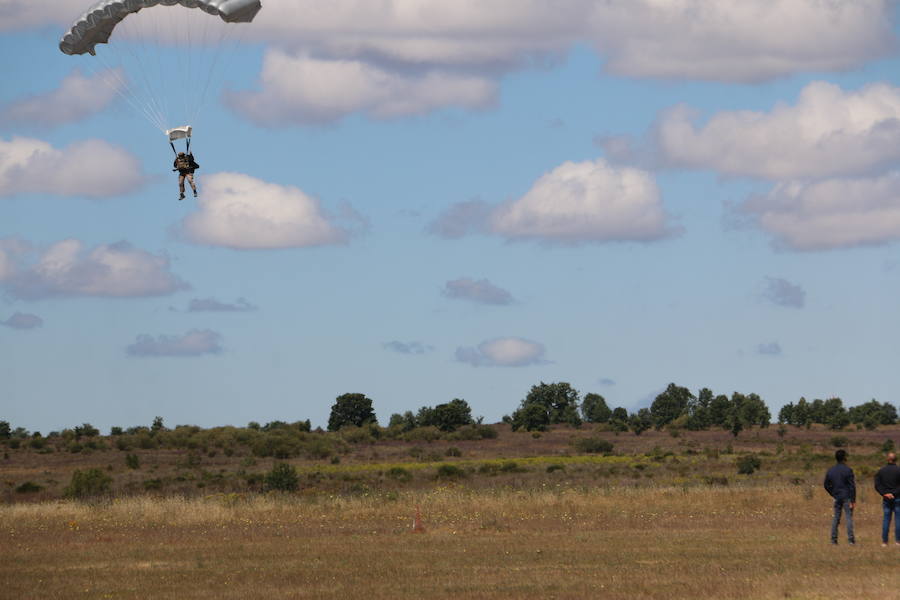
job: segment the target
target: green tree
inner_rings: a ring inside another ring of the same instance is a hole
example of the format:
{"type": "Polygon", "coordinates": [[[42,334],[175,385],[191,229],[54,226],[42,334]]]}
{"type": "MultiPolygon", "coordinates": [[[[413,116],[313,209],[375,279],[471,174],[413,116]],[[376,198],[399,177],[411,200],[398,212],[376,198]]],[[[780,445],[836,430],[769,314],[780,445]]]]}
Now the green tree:
{"type": "Polygon", "coordinates": [[[655,426],[658,430],[678,418],[683,414],[686,414],[690,401],[694,398],[690,391],[686,388],[678,386],[674,383],[670,383],[664,392],[660,393],[654,400],[650,408],[650,412],[655,426]]]}
{"type": "Polygon", "coordinates": [[[151,434],[155,434],[165,429],[163,419],[161,416],[156,416],[153,420],[150,430],[151,434]]]}
{"type": "Polygon", "coordinates": [[[537,403],[523,404],[523,405],[513,413],[510,422],[513,432],[522,429],[529,431],[545,431],[550,424],[550,417],[548,411],[541,405],[537,403]]]}
{"type": "Polygon", "coordinates": [[[695,431],[702,430],[709,428],[711,424],[711,417],[710,408],[714,398],[713,393],[709,388],[702,388],[698,393],[697,399],[689,399],[687,411],[688,417],[686,424],[687,429],[695,431]]]}
{"type": "Polygon", "coordinates": [[[606,423],[612,418],[612,411],[608,406],[603,396],[595,393],[589,393],[585,395],[581,408],[584,421],[591,423],[606,423]]]}
{"type": "Polygon", "coordinates": [[[377,422],[372,405],[372,400],[360,393],[348,393],[337,397],[335,403],[332,407],[327,427],[329,431],[337,431],[342,427],[348,425],[360,427],[365,424],[377,422]]]}
{"type": "Polygon", "coordinates": [[[443,431],[454,431],[460,427],[474,423],[471,414],[471,408],[465,400],[456,398],[447,403],[439,404],[432,409],[430,415],[430,422],[420,424],[423,426],[434,426],[443,431]]]}
{"type": "Polygon", "coordinates": [[[581,424],[581,419],[579,415],[579,394],[569,383],[563,382],[548,384],[543,382],[532,387],[525,399],[523,399],[519,409],[512,415],[511,422],[514,430],[521,428],[529,430],[542,430],[551,424],[566,423],[577,426],[581,424]],[[537,413],[543,412],[542,416],[537,413]]]}
{"type": "Polygon", "coordinates": [[[729,428],[729,415],[731,408],[731,403],[728,397],[723,394],[719,394],[710,402],[709,411],[709,417],[710,425],[725,428],[729,428]]]}
{"type": "Polygon", "coordinates": [[[389,425],[390,428],[398,427],[404,432],[409,431],[417,427],[417,422],[416,415],[411,412],[413,411],[405,411],[402,415],[398,413],[392,414],[390,418],[389,425]]]}
{"type": "Polygon", "coordinates": [[[0,421],[0,439],[9,439],[11,436],[11,427],[9,421],[0,421]]]}
{"type": "Polygon", "coordinates": [[[639,435],[654,426],[654,420],[650,409],[642,408],[635,413],[629,416],[628,423],[629,428],[637,435],[639,435]]]}

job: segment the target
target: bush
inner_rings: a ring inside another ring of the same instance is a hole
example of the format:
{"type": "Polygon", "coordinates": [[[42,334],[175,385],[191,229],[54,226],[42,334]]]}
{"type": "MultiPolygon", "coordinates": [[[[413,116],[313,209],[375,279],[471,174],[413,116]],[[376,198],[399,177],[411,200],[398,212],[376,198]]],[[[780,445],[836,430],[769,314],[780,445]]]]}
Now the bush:
{"type": "Polygon", "coordinates": [[[162,489],[163,485],[163,481],[158,478],[153,479],[148,479],[143,481],[143,486],[146,491],[154,491],[162,489]]]}
{"type": "Polygon", "coordinates": [[[441,464],[437,470],[437,478],[461,478],[466,476],[465,470],[453,464],[441,464]]]}
{"type": "Polygon", "coordinates": [[[607,453],[613,451],[613,444],[607,440],[597,437],[588,437],[586,438],[578,438],[573,441],[572,444],[580,453],[607,453]]]}
{"type": "Polygon", "coordinates": [[[16,487],[15,491],[18,493],[33,493],[38,492],[44,489],[43,486],[37,484],[30,481],[27,481],[16,487]]]}
{"type": "Polygon", "coordinates": [[[844,436],[834,436],[830,438],[830,444],[837,448],[843,448],[847,446],[849,442],[848,438],[844,436]]]}
{"type": "Polygon", "coordinates": [[[73,474],[69,485],[65,488],[64,493],[65,497],[80,499],[109,493],[112,482],[112,478],[100,469],[92,468],[84,471],[76,470],[73,474]]]}
{"type": "Polygon", "coordinates": [[[445,455],[449,457],[458,457],[462,456],[462,453],[460,449],[454,446],[449,448],[445,451],[445,455]]]}
{"type": "Polygon", "coordinates": [[[407,482],[411,481],[413,477],[411,473],[407,469],[400,467],[391,467],[387,472],[387,476],[400,482],[407,482]]]}
{"type": "Polygon", "coordinates": [[[747,454],[739,457],[736,462],[738,469],[738,473],[749,475],[753,473],[761,467],[761,461],[755,454],[747,454]]]}
{"type": "Polygon", "coordinates": [[[273,468],[266,476],[265,481],[267,489],[283,491],[295,491],[298,487],[299,480],[296,470],[293,466],[286,463],[277,463],[273,468]]]}
{"type": "Polygon", "coordinates": [[[125,463],[128,468],[133,469],[139,469],[140,465],[139,457],[135,454],[127,454],[125,458],[125,463]]]}
{"type": "Polygon", "coordinates": [[[546,473],[551,473],[557,471],[565,471],[565,466],[560,464],[550,464],[546,469],[546,473]]]}
{"type": "Polygon", "coordinates": [[[882,446],[882,451],[886,453],[890,452],[895,450],[895,444],[893,440],[893,439],[888,438],[890,439],[886,439],[882,446]]]}

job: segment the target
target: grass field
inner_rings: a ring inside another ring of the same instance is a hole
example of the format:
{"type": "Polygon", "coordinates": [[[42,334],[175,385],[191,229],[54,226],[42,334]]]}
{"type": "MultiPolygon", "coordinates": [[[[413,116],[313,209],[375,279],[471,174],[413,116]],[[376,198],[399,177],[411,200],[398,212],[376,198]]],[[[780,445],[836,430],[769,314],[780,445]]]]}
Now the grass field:
{"type": "MultiPolygon", "coordinates": [[[[570,430],[553,431],[539,439],[521,435],[460,446],[464,455],[438,462],[460,466],[460,477],[440,478],[434,464],[412,457],[405,446],[393,444],[360,447],[339,462],[295,460],[302,486],[295,494],[213,491],[190,478],[179,490],[149,495],[128,493],[128,481],[156,465],[156,474],[211,470],[211,464],[187,466],[176,452],[143,453],[138,473],[120,465],[116,450],[88,454],[13,452],[0,468],[12,482],[62,480],[76,468],[105,465],[116,478],[116,494],[86,503],[10,492],[0,507],[0,598],[547,598],[900,598],[900,546],[880,547],[880,500],[871,488],[871,475],[880,463],[880,444],[900,431],[845,432],[860,485],[856,518],[857,545],[828,543],[831,503],[821,486],[822,473],[831,462],[830,431],[751,432],[733,441],[717,432],[686,433],[679,438],[660,431],[618,437],[615,456],[588,456],[571,453],[570,430]],[[751,475],[737,475],[735,457],[751,451],[762,459],[762,469],[751,475]],[[384,475],[401,464],[412,477],[400,482],[384,475]],[[411,532],[417,505],[426,532],[411,532]],[[484,469],[485,464],[508,464],[515,460],[516,469],[484,469]]],[[[234,455],[219,471],[247,459],[234,455]]],[[[256,465],[262,470],[274,463],[269,459],[256,465]]]]}

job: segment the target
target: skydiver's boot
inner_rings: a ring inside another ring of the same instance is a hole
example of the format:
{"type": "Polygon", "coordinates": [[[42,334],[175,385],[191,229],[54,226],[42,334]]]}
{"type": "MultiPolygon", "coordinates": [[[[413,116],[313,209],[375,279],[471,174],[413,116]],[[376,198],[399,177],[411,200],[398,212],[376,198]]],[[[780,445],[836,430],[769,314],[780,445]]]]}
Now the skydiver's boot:
{"type": "Polygon", "coordinates": [[[185,197],[185,195],[182,191],[178,199],[179,201],[184,199],[185,197]]]}

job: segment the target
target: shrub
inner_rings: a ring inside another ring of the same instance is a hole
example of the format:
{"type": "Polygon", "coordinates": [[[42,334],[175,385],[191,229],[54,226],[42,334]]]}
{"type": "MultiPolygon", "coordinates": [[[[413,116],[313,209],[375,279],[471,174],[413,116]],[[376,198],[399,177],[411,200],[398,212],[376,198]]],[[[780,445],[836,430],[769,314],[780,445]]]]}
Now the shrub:
{"type": "Polygon", "coordinates": [[[293,466],[286,463],[277,463],[267,475],[265,479],[266,487],[271,490],[288,491],[295,491],[298,487],[298,477],[296,469],[293,466]]]}
{"type": "Polygon", "coordinates": [[[712,485],[724,486],[728,486],[729,482],[728,478],[724,476],[705,476],[704,481],[707,485],[714,486],[712,485]]]}
{"type": "Polygon", "coordinates": [[[101,470],[96,468],[93,468],[82,471],[77,469],[73,474],[70,483],[64,490],[64,495],[68,498],[74,498],[79,499],[106,494],[110,491],[110,487],[112,483],[112,478],[101,470]]]}
{"type": "Polygon", "coordinates": [[[84,449],[83,445],[77,442],[73,441],[68,444],[67,449],[70,453],[79,453],[84,449]]]}
{"type": "Polygon", "coordinates": [[[587,437],[585,438],[578,438],[573,441],[572,444],[580,453],[607,453],[613,451],[613,444],[607,440],[597,437],[587,437]]]}
{"type": "Polygon", "coordinates": [[[846,447],[849,442],[848,438],[844,436],[834,436],[830,438],[830,444],[837,448],[842,448],[846,447]]]}
{"type": "Polygon", "coordinates": [[[755,454],[747,454],[739,457],[736,461],[738,469],[738,473],[749,475],[753,473],[761,467],[761,461],[755,454]]]}
{"type": "Polygon", "coordinates": [[[37,484],[30,481],[27,481],[16,487],[15,491],[18,493],[33,493],[38,492],[44,489],[43,486],[37,484]]]}
{"type": "Polygon", "coordinates": [[[465,477],[466,473],[462,468],[452,464],[441,464],[437,470],[437,478],[460,478],[465,477]]]}
{"type": "Polygon", "coordinates": [[[890,439],[886,439],[882,446],[882,451],[886,453],[889,452],[894,451],[895,447],[895,444],[893,440],[893,439],[888,438],[890,439]]]}
{"type": "Polygon", "coordinates": [[[44,448],[46,443],[44,438],[37,437],[39,438],[34,438],[30,440],[29,444],[31,448],[38,450],[44,448]]]}
{"type": "Polygon", "coordinates": [[[125,458],[125,463],[128,468],[133,469],[139,469],[140,465],[139,457],[135,454],[127,454],[125,458]]]}
{"type": "Polygon", "coordinates": [[[519,466],[515,461],[504,461],[500,466],[500,471],[508,473],[513,473],[524,472],[528,470],[523,467],[519,466]]]}
{"type": "Polygon", "coordinates": [[[367,426],[356,427],[354,426],[346,426],[340,429],[340,434],[343,440],[351,444],[373,444],[375,441],[371,428],[367,426]]]}
{"type": "Polygon", "coordinates": [[[409,442],[431,442],[440,439],[442,435],[439,429],[433,426],[429,426],[427,427],[418,427],[404,433],[401,437],[402,440],[409,442]]]}
{"type": "Polygon", "coordinates": [[[143,481],[143,486],[146,491],[151,491],[158,490],[162,489],[163,485],[163,481],[158,478],[153,479],[148,479],[143,481]]]}
{"type": "Polygon", "coordinates": [[[413,477],[411,473],[407,469],[400,467],[391,467],[387,472],[387,476],[398,481],[403,482],[407,482],[411,481],[413,477]]]}
{"type": "Polygon", "coordinates": [[[546,473],[551,473],[557,471],[565,471],[565,466],[560,464],[550,464],[546,469],[546,473]]]}
{"type": "Polygon", "coordinates": [[[462,456],[462,453],[460,449],[454,446],[449,448],[445,451],[445,455],[449,457],[458,457],[462,456]]]}

